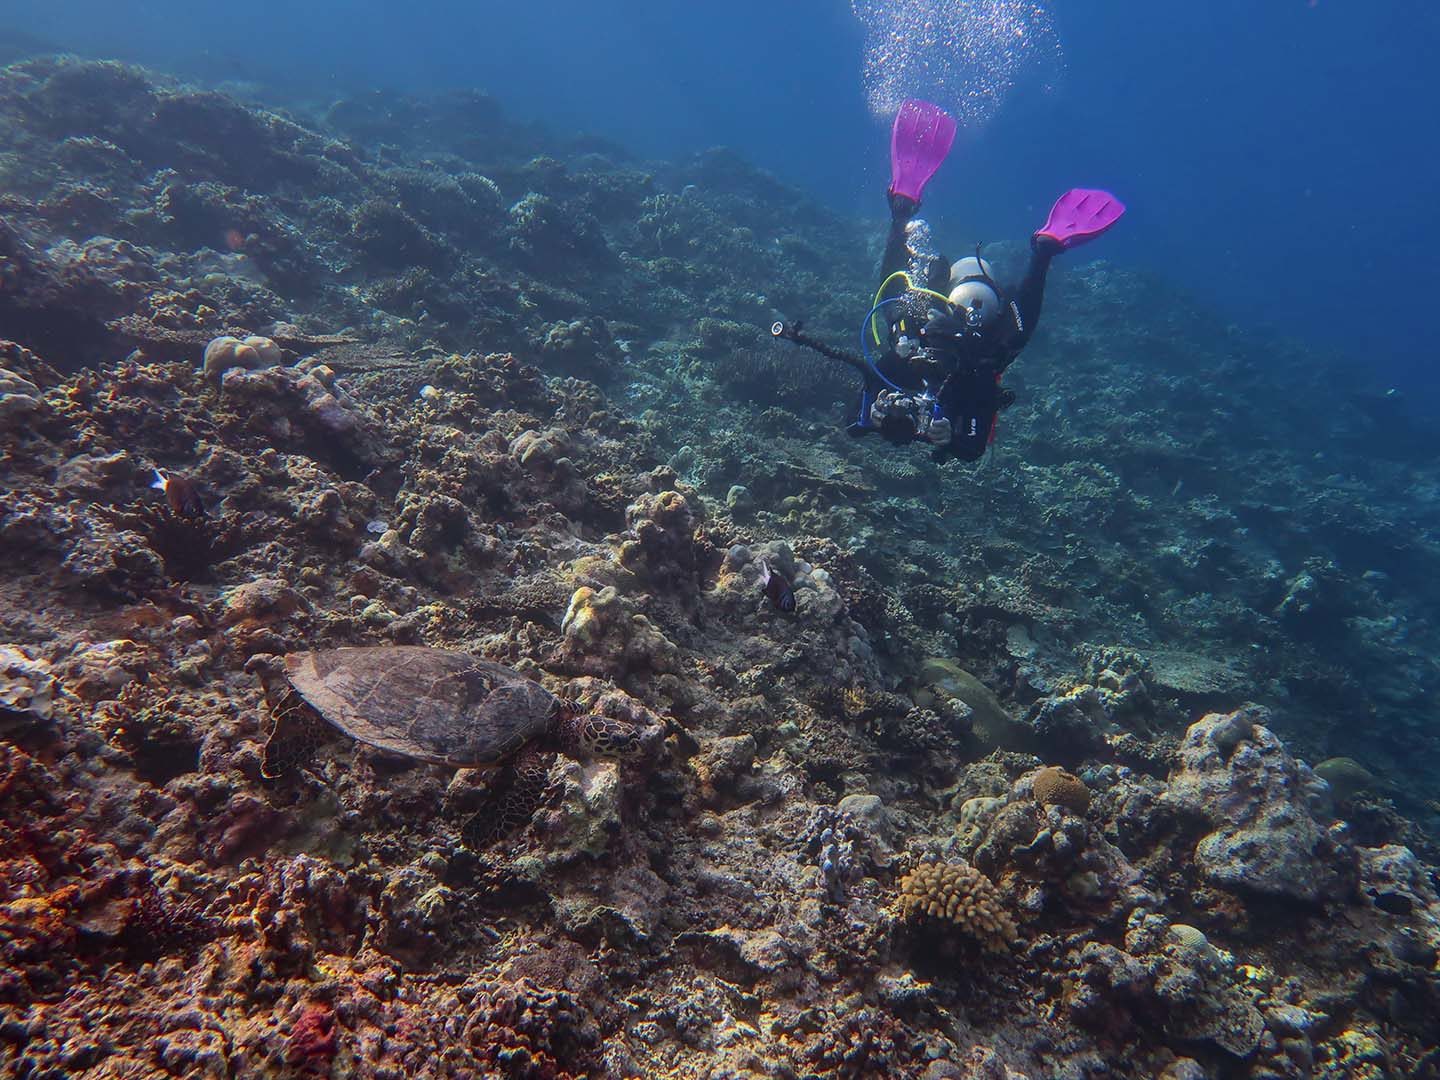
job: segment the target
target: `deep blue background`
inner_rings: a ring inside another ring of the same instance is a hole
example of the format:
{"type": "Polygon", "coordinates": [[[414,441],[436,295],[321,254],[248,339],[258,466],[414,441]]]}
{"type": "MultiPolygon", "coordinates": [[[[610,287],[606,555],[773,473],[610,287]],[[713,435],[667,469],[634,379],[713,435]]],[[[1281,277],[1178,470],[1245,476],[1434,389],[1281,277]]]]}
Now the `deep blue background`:
{"type": "MultiPolygon", "coordinates": [[[[1022,84],[986,129],[970,133],[927,193],[927,209],[946,247],[1026,234],[1043,218],[1049,200],[1071,184],[1109,186],[1129,202],[1130,217],[1091,251],[1129,265],[1155,269],[1201,294],[1225,318],[1333,345],[1384,383],[1437,385],[1429,324],[1440,277],[1433,254],[1440,246],[1440,150],[1436,150],[1440,8],[1425,0],[1218,0],[1189,4],[1136,0],[1053,0],[1067,70],[1052,93],[1022,84]]],[[[171,71],[262,82],[323,95],[371,85],[416,90],[468,85],[490,90],[520,116],[608,135],[647,155],[664,156],[726,143],[842,210],[880,215],[887,174],[884,125],[868,115],[861,78],[861,31],[844,0],[732,0],[722,5],[690,5],[668,0],[512,4],[361,0],[256,0],[234,5],[100,0],[6,0],[0,30],[23,28],[81,52],[144,61],[171,71]]]]}

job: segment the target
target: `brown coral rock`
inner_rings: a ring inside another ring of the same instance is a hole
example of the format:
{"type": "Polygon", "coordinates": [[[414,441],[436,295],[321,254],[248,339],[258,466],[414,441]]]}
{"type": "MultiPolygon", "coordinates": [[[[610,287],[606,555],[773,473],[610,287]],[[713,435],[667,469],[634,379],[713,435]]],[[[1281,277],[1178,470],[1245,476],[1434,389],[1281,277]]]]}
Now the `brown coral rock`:
{"type": "Polygon", "coordinates": [[[1084,815],[1089,808],[1091,796],[1088,788],[1080,778],[1057,766],[1041,768],[1034,776],[1032,787],[1036,801],[1045,806],[1059,805],[1080,816],[1084,815]]]}
{"type": "Polygon", "coordinates": [[[696,570],[709,551],[699,531],[703,507],[692,503],[679,491],[668,490],[653,494],[643,494],[625,511],[631,539],[622,544],[619,553],[621,563],[633,572],[644,574],[653,580],[677,585],[693,583],[696,570]]]}
{"type": "Polygon", "coordinates": [[[989,952],[1004,953],[1017,938],[1017,928],[1005,909],[1000,893],[990,881],[968,863],[922,863],[901,878],[899,904],[906,917],[921,915],[953,922],[989,952]]]}
{"type": "Polygon", "coordinates": [[[226,594],[223,621],[226,625],[280,621],[307,606],[304,598],[279,578],[260,578],[235,587],[226,594]]]}

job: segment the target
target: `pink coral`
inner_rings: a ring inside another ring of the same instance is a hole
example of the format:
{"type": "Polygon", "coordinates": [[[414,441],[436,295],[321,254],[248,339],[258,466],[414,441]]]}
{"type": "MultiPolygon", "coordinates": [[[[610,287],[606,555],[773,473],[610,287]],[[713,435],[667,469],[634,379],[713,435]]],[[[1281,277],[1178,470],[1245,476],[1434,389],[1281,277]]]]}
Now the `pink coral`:
{"type": "Polygon", "coordinates": [[[328,1005],[318,1003],[307,1006],[295,1024],[286,1045],[285,1057],[286,1063],[296,1067],[302,1074],[320,1076],[328,1074],[338,1046],[334,1013],[328,1005]]]}

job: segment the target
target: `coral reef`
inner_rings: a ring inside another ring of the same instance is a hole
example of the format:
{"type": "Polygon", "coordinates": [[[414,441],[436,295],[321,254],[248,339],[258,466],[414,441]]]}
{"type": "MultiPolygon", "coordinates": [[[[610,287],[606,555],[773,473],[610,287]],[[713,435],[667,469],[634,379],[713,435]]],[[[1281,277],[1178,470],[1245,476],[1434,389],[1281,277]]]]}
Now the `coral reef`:
{"type": "Polygon", "coordinates": [[[1135,1078],[1426,1077],[1440,1059],[1436,670],[1437,488],[1405,460],[1365,452],[1377,436],[1313,352],[1231,328],[1160,282],[1101,263],[1058,266],[993,457],[977,470],[845,437],[852,373],[775,349],[755,328],[796,316],[838,342],[869,304],[870,224],[839,219],[723,150],[664,164],[510,123],[483,94],[343,99],[320,114],[254,105],[118,63],[35,55],[0,70],[0,653],[0,1074],[22,1076],[262,1076],[1135,1078]],[[501,663],[590,713],[645,729],[658,744],[648,766],[535,755],[537,811],[510,836],[476,838],[501,779],[356,746],[322,726],[284,735],[283,655],[359,644],[437,646],[501,663]],[[184,481],[202,509],[150,489],[157,473],[184,481]]]}
{"type": "Polygon", "coordinates": [[[242,340],[233,336],[223,335],[212,340],[205,347],[202,359],[202,371],[208,378],[219,379],[232,368],[254,369],[277,366],[283,361],[283,352],[271,339],[253,334],[242,340]]]}

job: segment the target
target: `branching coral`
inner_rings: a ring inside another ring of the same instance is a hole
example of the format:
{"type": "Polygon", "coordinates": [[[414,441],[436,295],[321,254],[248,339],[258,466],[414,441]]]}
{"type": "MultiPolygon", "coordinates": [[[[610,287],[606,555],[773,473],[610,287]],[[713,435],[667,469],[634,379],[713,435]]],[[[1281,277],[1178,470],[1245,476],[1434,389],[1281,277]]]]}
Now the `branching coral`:
{"type": "Polygon", "coordinates": [[[147,545],[162,560],[167,577],[179,581],[204,581],[216,565],[241,551],[247,539],[243,523],[234,516],[226,515],[219,518],[183,516],[175,513],[166,505],[147,504],[134,511],[109,511],[103,515],[114,525],[137,533],[144,538],[147,545]]]}
{"type": "Polygon", "coordinates": [[[807,852],[819,868],[827,897],[834,903],[844,903],[851,886],[866,876],[866,870],[878,862],[877,853],[880,843],[868,830],[847,814],[827,806],[816,810],[806,825],[803,836],[807,852]]]}
{"type": "Polygon", "coordinates": [[[471,1004],[461,1038],[498,1075],[559,1080],[589,1071],[594,1048],[599,1040],[594,1020],[570,992],[540,986],[526,977],[514,982],[463,987],[462,994],[471,1004]]]}
{"type": "Polygon", "coordinates": [[[914,1039],[898,1019],[871,1006],[826,1018],[825,1026],[808,1042],[803,1059],[818,1074],[847,1079],[912,1074],[916,1067],[913,1059],[914,1039]]]}
{"type": "Polygon", "coordinates": [[[951,863],[926,863],[916,866],[900,880],[899,908],[908,917],[926,916],[950,921],[978,942],[985,951],[1000,954],[1006,952],[1018,937],[1018,931],[994,885],[975,868],[963,862],[951,863]]]}
{"type": "Polygon", "coordinates": [[[189,953],[211,938],[216,930],[216,923],[205,915],[203,899],[191,896],[178,900],[167,899],[152,883],[136,898],[131,912],[120,933],[119,941],[131,962],[152,961],[171,949],[189,953]]]}
{"type": "Polygon", "coordinates": [[[731,329],[736,323],[702,318],[699,326],[701,338],[694,352],[705,361],[705,370],[726,389],[727,396],[766,405],[783,402],[787,408],[801,411],[828,406],[833,397],[823,391],[830,390],[836,398],[844,392],[837,384],[836,373],[827,361],[798,350],[783,351],[769,341],[731,329]]]}

